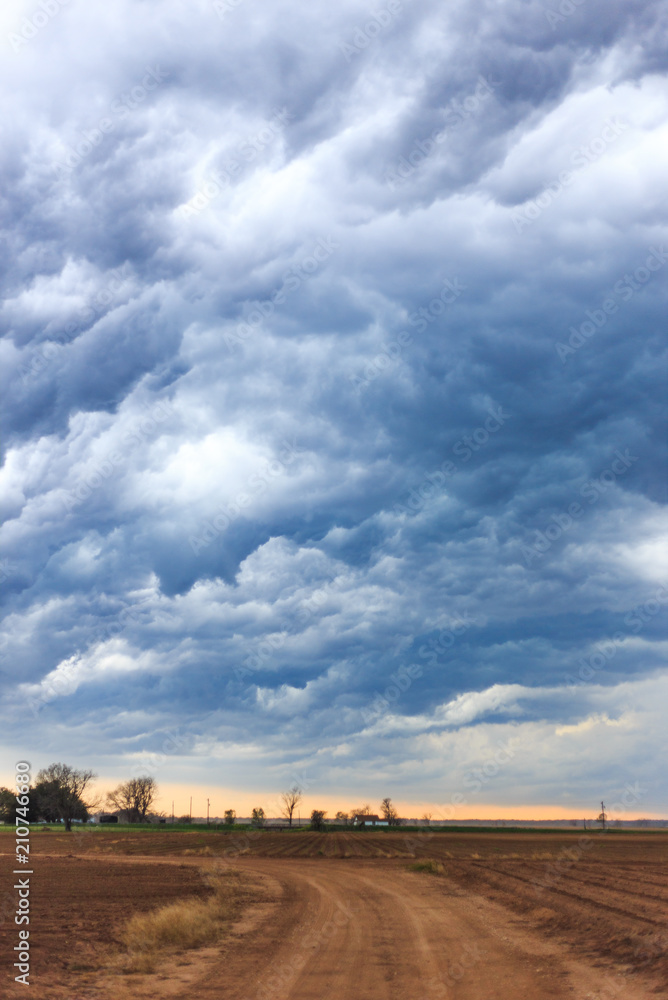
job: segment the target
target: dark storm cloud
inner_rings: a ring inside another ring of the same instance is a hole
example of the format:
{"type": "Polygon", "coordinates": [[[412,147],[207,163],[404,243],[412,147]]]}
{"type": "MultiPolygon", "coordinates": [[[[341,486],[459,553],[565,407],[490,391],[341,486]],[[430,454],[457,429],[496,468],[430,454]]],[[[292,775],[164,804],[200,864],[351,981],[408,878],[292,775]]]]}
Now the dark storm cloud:
{"type": "Polygon", "coordinates": [[[360,760],[360,790],[384,754],[401,787],[412,788],[417,758],[424,761],[422,796],[443,759],[459,763],[507,728],[554,749],[553,778],[575,744],[605,734],[611,776],[623,752],[642,764],[637,720],[653,726],[651,689],[663,698],[665,501],[664,330],[666,259],[661,31],[665,31],[665,3],[467,4],[386,4],[373,13],[357,5],[181,4],[176,0],[153,7],[64,8],[30,38],[10,44],[12,91],[22,95],[8,115],[1,164],[6,234],[3,323],[5,681],[7,706],[29,705],[50,750],[74,726],[82,758],[100,726],[120,767],[157,743],[165,727],[181,726],[194,767],[255,734],[265,767],[300,757],[329,785],[352,780],[345,757],[360,760]]]}

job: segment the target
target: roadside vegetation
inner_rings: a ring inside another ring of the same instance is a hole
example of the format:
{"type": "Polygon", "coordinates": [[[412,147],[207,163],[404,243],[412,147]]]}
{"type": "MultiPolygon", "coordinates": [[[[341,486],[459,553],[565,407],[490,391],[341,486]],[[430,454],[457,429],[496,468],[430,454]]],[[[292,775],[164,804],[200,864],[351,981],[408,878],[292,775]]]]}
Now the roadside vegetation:
{"type": "Polygon", "coordinates": [[[432,859],[424,859],[414,862],[408,866],[409,870],[418,872],[422,872],[437,875],[445,875],[445,868],[442,863],[432,859]]]}
{"type": "Polygon", "coordinates": [[[138,913],[131,917],[119,935],[126,949],[115,962],[123,973],[152,973],[167,955],[202,947],[215,943],[223,936],[230,924],[234,910],[229,883],[219,880],[212,883],[213,893],[206,899],[184,899],[145,913],[138,913]]]}

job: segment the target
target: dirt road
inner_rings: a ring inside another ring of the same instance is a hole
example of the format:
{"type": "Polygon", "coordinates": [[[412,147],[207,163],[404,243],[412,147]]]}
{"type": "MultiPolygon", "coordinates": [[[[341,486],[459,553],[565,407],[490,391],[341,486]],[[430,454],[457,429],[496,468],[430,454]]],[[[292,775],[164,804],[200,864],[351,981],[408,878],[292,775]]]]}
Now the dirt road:
{"type": "MultiPolygon", "coordinates": [[[[668,844],[664,835],[601,836],[586,844],[563,834],[430,835],[359,833],[234,835],[161,833],[93,834],[77,839],[56,832],[35,840],[31,922],[32,996],[39,1000],[308,1000],[404,1000],[647,1000],[668,996],[668,844]],[[208,899],[211,875],[230,880],[233,915],[221,940],[204,949],[164,952],[152,974],[126,975],[118,970],[124,947],[120,933],[130,916],[184,898],[208,899]],[[438,873],[411,870],[416,861],[438,873]]],[[[0,954],[0,993],[8,983],[7,997],[23,996],[23,987],[12,982],[12,926],[5,925],[7,947],[0,954]]],[[[0,882],[13,884],[11,853],[0,850],[0,882]]]]}
{"type": "Polygon", "coordinates": [[[209,970],[207,982],[188,990],[188,1000],[271,1000],[311,1000],[334,997],[338,1000],[417,1000],[526,1000],[622,998],[626,1000],[647,1000],[658,995],[650,986],[616,968],[578,959],[565,947],[533,927],[530,918],[518,918],[496,903],[464,891],[446,878],[406,870],[403,866],[342,861],[287,860],[256,858],[235,861],[236,866],[261,874],[275,887],[277,900],[261,926],[229,943],[223,963],[209,970]]]}

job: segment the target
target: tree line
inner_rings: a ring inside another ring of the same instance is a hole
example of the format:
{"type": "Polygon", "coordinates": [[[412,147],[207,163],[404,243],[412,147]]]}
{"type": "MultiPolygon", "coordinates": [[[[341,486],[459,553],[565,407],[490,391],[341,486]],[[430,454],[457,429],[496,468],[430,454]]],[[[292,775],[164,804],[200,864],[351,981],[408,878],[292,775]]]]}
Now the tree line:
{"type": "MultiPolygon", "coordinates": [[[[299,786],[294,786],[281,795],[281,808],[282,816],[288,820],[288,825],[292,827],[295,810],[303,797],[299,786]]],[[[348,812],[338,811],[335,816],[335,823],[346,825],[352,825],[356,816],[371,816],[371,809],[368,803],[363,806],[352,809],[348,812]]],[[[381,801],[380,811],[383,818],[389,826],[399,826],[401,821],[391,799],[387,797],[381,801]]],[[[325,819],[328,811],[315,809],[311,812],[310,823],[311,829],[320,830],[325,829],[325,819]]],[[[253,826],[261,827],[265,825],[266,818],[262,808],[252,810],[251,822],[253,826]]],[[[228,812],[225,813],[227,823],[228,812]]]]}
{"type": "MultiPolygon", "coordinates": [[[[99,808],[100,800],[90,795],[91,784],[98,777],[92,770],[78,769],[62,763],[54,763],[37,772],[36,781],[29,791],[28,821],[32,823],[43,822],[51,823],[63,822],[67,831],[71,830],[73,821],[87,822],[93,809],[99,808]]],[[[154,778],[147,776],[140,776],[119,784],[106,798],[107,805],[117,810],[127,822],[144,822],[157,793],[157,784],[154,778]]],[[[16,803],[15,794],[3,786],[0,790],[0,820],[4,823],[14,823],[16,803]]]]}
{"type": "MultiPolygon", "coordinates": [[[[77,769],[63,763],[53,763],[38,772],[35,783],[29,790],[28,822],[63,822],[67,831],[71,830],[73,821],[87,822],[93,810],[99,808],[100,799],[91,796],[91,785],[98,776],[91,770],[77,769]]],[[[126,823],[146,823],[147,816],[157,796],[158,788],[155,779],[149,776],[138,776],[121,783],[106,796],[106,805],[115,811],[126,823]]],[[[281,795],[281,814],[292,828],[295,811],[303,798],[300,786],[294,786],[281,795]]],[[[16,798],[12,791],[3,787],[0,791],[0,822],[13,824],[15,819],[16,798]]],[[[372,814],[368,804],[348,812],[336,812],[335,823],[352,824],[355,816],[372,814]]],[[[401,823],[390,798],[384,798],[381,804],[381,814],[390,827],[401,823]]],[[[313,809],[310,818],[310,827],[315,830],[322,830],[325,826],[326,810],[313,809]]],[[[252,809],[251,824],[260,829],[266,825],[267,817],[262,807],[252,809]]],[[[225,825],[233,826],[236,821],[236,810],[227,808],[224,813],[225,825]]],[[[179,822],[191,822],[191,816],[181,816],[179,822]]]]}

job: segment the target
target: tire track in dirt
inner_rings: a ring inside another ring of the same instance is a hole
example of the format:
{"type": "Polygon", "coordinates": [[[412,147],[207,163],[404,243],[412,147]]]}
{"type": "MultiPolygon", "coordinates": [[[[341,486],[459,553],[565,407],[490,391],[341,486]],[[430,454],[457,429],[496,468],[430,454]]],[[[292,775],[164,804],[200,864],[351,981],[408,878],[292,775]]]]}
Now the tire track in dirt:
{"type": "MultiPolygon", "coordinates": [[[[575,899],[579,903],[589,905],[597,910],[604,909],[626,919],[638,920],[652,925],[661,927],[665,926],[665,921],[657,920],[653,918],[631,912],[628,908],[623,908],[603,901],[592,896],[583,896],[582,894],[552,885],[547,884],[541,888],[543,893],[551,893],[575,899]]],[[[521,882],[537,890],[540,885],[539,881],[525,878],[514,873],[500,871],[480,862],[476,862],[474,867],[482,870],[499,879],[510,878],[521,882]]],[[[559,881],[565,881],[565,877],[561,876],[559,881]]]]}
{"type": "Polygon", "coordinates": [[[655,890],[658,888],[655,882],[649,881],[641,881],[635,878],[623,879],[616,870],[614,874],[614,886],[610,886],[610,877],[601,876],[599,872],[586,870],[579,867],[578,874],[578,881],[593,888],[600,888],[608,892],[624,897],[630,896],[639,897],[645,900],[653,900],[668,907],[668,893],[659,895],[642,890],[629,888],[629,883],[633,885],[643,884],[655,890]]]}
{"type": "MultiPolygon", "coordinates": [[[[575,939],[557,938],[531,907],[518,918],[515,903],[529,899],[529,878],[522,889],[514,878],[473,861],[446,862],[452,872],[440,877],[411,871],[399,860],[259,857],[248,855],[232,860],[231,867],[268,886],[261,905],[255,904],[208,955],[189,953],[189,984],[148,977],[142,983],[101,981],[86,995],[125,1000],[264,1000],[434,1000],[648,1000],[657,996],[656,981],[625,974],[619,951],[596,949],[611,929],[623,937],[639,917],[611,923],[605,913],[587,943],[587,956],[577,958],[575,939]],[[489,899],[494,875],[503,883],[489,899]]],[[[147,886],[170,866],[186,885],[188,867],[215,871],[216,861],[203,857],[175,858],[168,867],[162,857],[119,856],[87,860],[100,873],[123,867],[140,871],[147,886]]],[[[577,935],[592,925],[590,908],[578,897],[561,900],[559,918],[569,920],[577,935]]],[[[41,857],[44,862],[79,867],[84,860],[41,857]]],[[[54,997],[84,996],[84,991],[65,992],[64,982],[54,997]]],[[[557,905],[556,900],[543,898],[542,904],[557,905]]],[[[529,908],[538,902],[532,895],[529,908]]]]}
{"type": "MultiPolygon", "coordinates": [[[[577,878],[566,879],[566,892],[556,886],[539,886],[538,881],[477,864],[458,861],[447,864],[447,874],[465,891],[479,893],[520,915],[519,919],[531,922],[543,932],[558,935],[559,939],[579,954],[602,961],[606,966],[611,962],[624,965],[627,970],[650,975],[663,983],[664,991],[668,977],[668,930],[665,907],[647,904],[650,913],[637,914],[634,908],[606,905],[591,897],[591,887],[588,881],[578,882],[577,878]]],[[[609,881],[614,885],[614,870],[608,872],[609,881]]]]}
{"type": "Polygon", "coordinates": [[[227,953],[224,960],[196,990],[180,996],[179,1000],[317,1000],[330,996],[342,1000],[483,1000],[515,1000],[519,997],[552,1000],[623,997],[627,1000],[648,1000],[657,996],[637,980],[625,979],[610,993],[601,988],[606,975],[537,929],[522,926],[506,909],[473,893],[464,893],[448,879],[410,872],[395,864],[325,860],[289,860],[245,857],[236,866],[270,878],[282,886],[282,899],[252,938],[241,940],[235,954],[227,953]]]}
{"type": "MultiPolygon", "coordinates": [[[[637,912],[639,898],[645,903],[660,905],[651,907],[653,911],[668,907],[668,897],[628,888],[620,882],[614,869],[601,876],[600,871],[583,870],[579,863],[573,863],[572,868],[552,873],[543,866],[539,867],[535,862],[521,865],[529,877],[523,877],[508,869],[505,862],[494,866],[485,862],[477,862],[476,867],[487,871],[502,879],[504,877],[520,880],[533,887],[541,887],[541,892],[549,891],[569,893],[582,902],[587,901],[598,907],[606,908],[630,918],[652,922],[652,918],[646,917],[647,904],[642,907],[642,912],[637,912]],[[557,881],[566,887],[562,890],[558,889],[549,882],[557,881]],[[621,908],[617,902],[606,903],[606,897],[612,900],[621,900],[621,908]]],[[[649,883],[654,889],[658,888],[655,883],[649,883]]]]}

